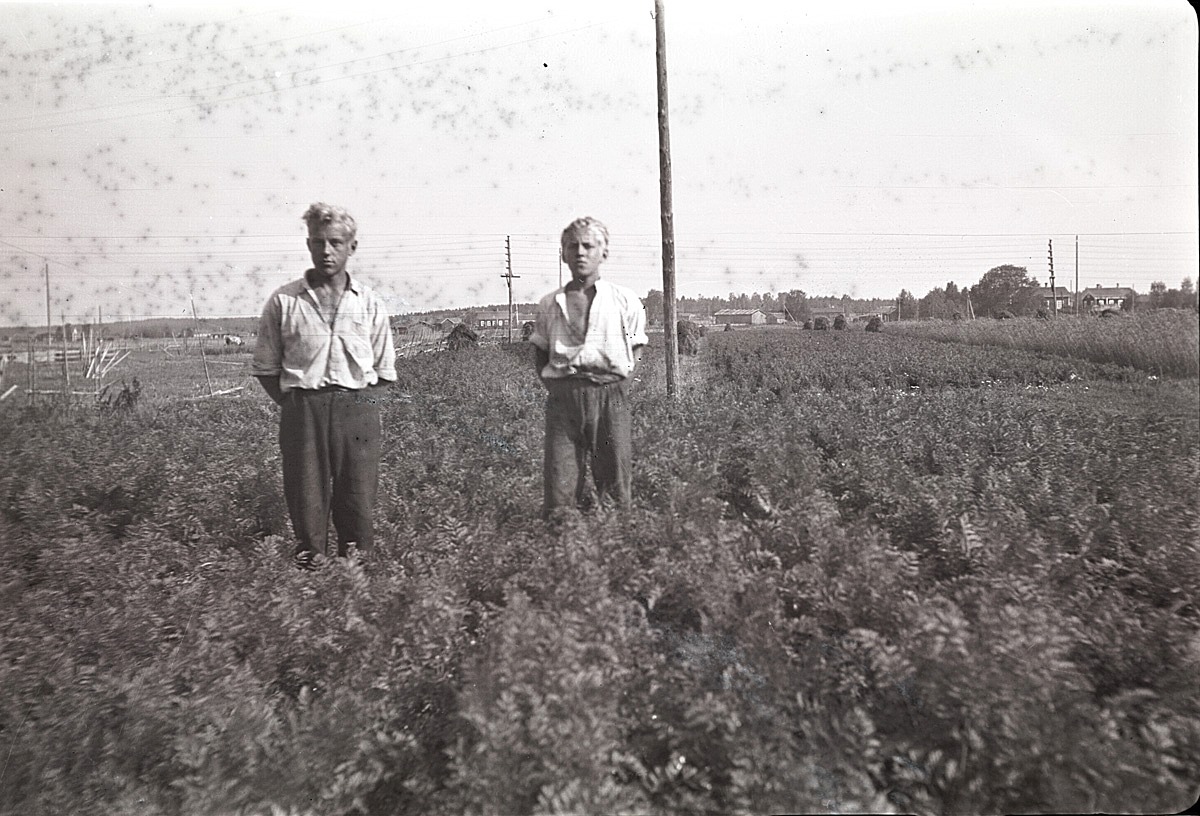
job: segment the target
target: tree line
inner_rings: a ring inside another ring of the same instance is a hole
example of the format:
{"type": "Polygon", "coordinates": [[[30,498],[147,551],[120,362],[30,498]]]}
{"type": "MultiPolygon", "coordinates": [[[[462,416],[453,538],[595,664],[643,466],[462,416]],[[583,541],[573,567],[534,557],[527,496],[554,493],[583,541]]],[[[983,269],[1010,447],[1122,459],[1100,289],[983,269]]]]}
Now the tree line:
{"type": "MultiPolygon", "coordinates": [[[[855,299],[847,295],[814,297],[799,289],[778,293],[731,293],[727,296],[694,297],[682,296],[677,299],[677,310],[680,316],[691,314],[708,317],[723,309],[760,309],[764,312],[781,312],[789,321],[804,322],[815,313],[838,311],[853,315],[886,314],[892,319],[962,319],[972,315],[976,317],[1003,317],[1034,316],[1047,311],[1046,298],[1042,285],[1023,267],[1006,264],[989,269],[974,285],[960,287],[953,281],[933,289],[920,298],[904,288],[895,299],[855,299]]],[[[1178,289],[1168,289],[1164,282],[1153,282],[1146,305],[1151,309],[1164,308],[1197,309],[1197,292],[1192,279],[1185,278],[1178,289]]],[[[662,291],[651,289],[645,299],[645,306],[651,321],[659,321],[663,313],[664,297],[662,291]]],[[[1067,312],[1073,311],[1076,296],[1072,294],[1067,312]]],[[[1126,310],[1133,309],[1134,303],[1130,300],[1121,307],[1126,310]]]]}
{"type": "MultiPolygon", "coordinates": [[[[724,309],[759,309],[765,313],[781,313],[789,320],[801,322],[810,318],[814,313],[838,311],[853,315],[883,313],[894,307],[895,301],[891,299],[864,299],[852,298],[848,295],[838,296],[810,296],[798,288],[787,292],[773,293],[730,293],[725,297],[717,296],[677,297],[677,311],[680,316],[695,315],[707,318],[724,309]]],[[[644,300],[647,315],[652,322],[659,322],[663,313],[664,297],[662,290],[651,289],[644,300]]]]}

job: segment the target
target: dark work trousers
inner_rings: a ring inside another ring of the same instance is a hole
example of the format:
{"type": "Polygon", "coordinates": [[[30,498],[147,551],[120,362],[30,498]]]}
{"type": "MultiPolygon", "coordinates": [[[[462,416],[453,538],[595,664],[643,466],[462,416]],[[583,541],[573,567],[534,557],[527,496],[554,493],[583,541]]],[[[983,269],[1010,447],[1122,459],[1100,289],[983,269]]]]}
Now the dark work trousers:
{"type": "Polygon", "coordinates": [[[288,392],[282,404],[280,435],[284,492],[299,551],[327,553],[328,524],[331,512],[338,539],[338,556],[346,556],[348,543],[354,542],[362,553],[373,547],[373,509],[376,501],[381,443],[380,409],[368,390],[321,389],[317,390],[293,389],[288,392]]]}
{"type": "Polygon", "coordinates": [[[596,384],[584,379],[545,380],[548,391],[545,414],[544,491],[544,514],[548,519],[556,509],[567,507],[585,507],[588,497],[586,471],[589,462],[597,493],[602,502],[610,500],[625,509],[631,503],[632,433],[628,379],[608,384],[596,384]]]}

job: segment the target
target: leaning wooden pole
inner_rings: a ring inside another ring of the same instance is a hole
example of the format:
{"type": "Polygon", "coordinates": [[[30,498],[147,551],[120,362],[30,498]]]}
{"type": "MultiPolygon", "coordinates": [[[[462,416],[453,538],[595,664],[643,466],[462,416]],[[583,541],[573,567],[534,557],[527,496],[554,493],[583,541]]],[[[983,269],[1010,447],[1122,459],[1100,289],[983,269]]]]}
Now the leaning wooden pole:
{"type": "MultiPolygon", "coordinates": [[[[203,338],[197,338],[205,376],[208,393],[208,396],[213,396],[213,388],[204,348],[203,338]]],[[[199,322],[194,302],[194,298],[190,297],[191,306],[193,313],[194,323],[198,330],[199,322]]]]}
{"type": "Polygon", "coordinates": [[[677,312],[675,277],[675,253],[673,223],[671,163],[670,152],[664,7],[662,0],[655,0],[656,48],[658,104],[658,126],[660,169],[660,204],[663,262],[664,330],[666,365],[666,387],[668,396],[674,397],[677,390],[678,353],[677,312]]]}

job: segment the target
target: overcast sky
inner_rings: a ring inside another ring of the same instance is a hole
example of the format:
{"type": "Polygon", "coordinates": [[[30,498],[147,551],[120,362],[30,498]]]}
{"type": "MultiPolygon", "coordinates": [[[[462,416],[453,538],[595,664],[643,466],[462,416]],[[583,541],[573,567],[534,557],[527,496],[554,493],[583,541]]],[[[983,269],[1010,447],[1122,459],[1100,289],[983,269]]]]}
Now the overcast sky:
{"type": "MultiPolygon", "coordinates": [[[[1,4],[0,36],[0,324],[45,322],[44,264],[49,268],[53,321],[190,314],[192,297],[201,316],[257,314],[266,295],[308,266],[301,215],[312,200],[343,204],[358,219],[360,246],[350,268],[382,292],[395,313],[505,302],[505,238],[510,235],[514,299],[529,302],[558,285],[557,235],[572,218],[588,213],[608,223],[613,241],[603,275],[643,293],[662,286],[653,0],[478,2],[443,0],[418,5],[353,3],[212,5],[1,4]]],[[[949,281],[968,286],[994,266],[1012,262],[1047,284],[1047,242],[1053,239],[1056,282],[1074,289],[1076,234],[1080,285],[1177,285],[1197,270],[1197,23],[1186,2],[785,3],[666,1],[677,291],[686,295],[803,290],[811,294],[893,298],[903,287],[919,296],[949,281]]]]}

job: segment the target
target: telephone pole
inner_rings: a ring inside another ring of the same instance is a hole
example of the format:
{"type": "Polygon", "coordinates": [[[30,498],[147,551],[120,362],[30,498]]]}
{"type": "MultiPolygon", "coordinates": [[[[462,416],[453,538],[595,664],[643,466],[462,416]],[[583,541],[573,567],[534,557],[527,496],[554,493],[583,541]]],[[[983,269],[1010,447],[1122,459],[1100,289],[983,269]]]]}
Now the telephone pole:
{"type": "Polygon", "coordinates": [[[673,223],[671,163],[670,153],[665,25],[663,0],[655,0],[657,84],[658,98],[658,123],[660,178],[660,213],[662,233],[664,300],[664,337],[666,372],[666,389],[669,397],[675,397],[678,361],[677,311],[675,281],[675,253],[673,223]]]}
{"type": "Polygon", "coordinates": [[[1079,285],[1078,240],[1078,234],[1075,237],[1075,299],[1075,316],[1079,317],[1079,285]]]}
{"type": "Polygon", "coordinates": [[[70,351],[67,333],[67,325],[65,319],[65,313],[60,313],[61,317],[63,341],[62,345],[63,349],[63,353],[64,397],[64,402],[69,402],[70,398],[70,367],[69,363],[70,351]]]}
{"type": "MultiPolygon", "coordinates": [[[[45,292],[46,294],[46,315],[47,337],[47,345],[48,353],[52,348],[52,325],[51,308],[50,285],[48,261],[44,261],[45,292]]],[[[53,355],[49,355],[47,359],[49,362],[53,355]]]]}
{"type": "Polygon", "coordinates": [[[1052,239],[1049,239],[1048,249],[1049,265],[1050,286],[1052,305],[1052,316],[1057,318],[1057,296],[1055,284],[1055,277],[1053,259],[1052,239]]]}
{"type": "Polygon", "coordinates": [[[511,256],[511,247],[510,236],[506,236],[506,272],[500,276],[506,279],[508,291],[508,317],[507,324],[508,328],[507,335],[508,343],[512,343],[512,330],[514,319],[512,288],[512,280],[522,276],[513,275],[512,271],[511,256]]]}

